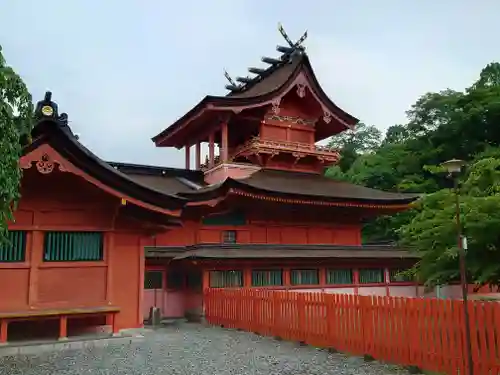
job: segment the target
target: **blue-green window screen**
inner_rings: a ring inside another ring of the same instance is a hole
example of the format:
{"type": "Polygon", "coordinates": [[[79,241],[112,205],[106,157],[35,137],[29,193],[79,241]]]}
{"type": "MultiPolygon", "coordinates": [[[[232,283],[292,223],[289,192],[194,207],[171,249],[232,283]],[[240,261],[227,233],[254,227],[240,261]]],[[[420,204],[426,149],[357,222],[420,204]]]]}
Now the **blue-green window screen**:
{"type": "Polygon", "coordinates": [[[295,269],[291,271],[290,280],[292,285],[319,285],[319,271],[316,269],[295,269]]]}
{"type": "Polygon", "coordinates": [[[103,233],[99,232],[54,232],[45,232],[44,251],[44,261],[50,262],[89,261],[102,261],[104,258],[103,243],[103,233]]]}
{"type": "Polygon", "coordinates": [[[276,270],[252,270],[252,286],[260,287],[263,286],[283,286],[283,272],[280,268],[276,270]]]}
{"type": "Polygon", "coordinates": [[[213,288],[222,288],[239,287],[243,287],[243,272],[239,270],[221,270],[217,271],[210,271],[209,277],[210,287],[213,288]]]}
{"type": "Polygon", "coordinates": [[[384,273],[384,269],[360,269],[359,272],[359,280],[361,284],[379,283],[383,283],[385,282],[384,273]]]}
{"type": "Polygon", "coordinates": [[[354,284],[353,283],[353,274],[351,269],[329,269],[328,271],[327,269],[326,282],[327,284],[338,285],[354,284]]]}
{"type": "Polygon", "coordinates": [[[0,263],[5,263],[24,262],[26,258],[26,231],[8,231],[6,234],[6,239],[0,243],[0,263]]]}
{"type": "Polygon", "coordinates": [[[408,270],[400,269],[390,269],[389,274],[390,272],[390,281],[393,282],[409,282],[413,281],[413,279],[411,275],[403,274],[402,273],[408,270]]]}
{"type": "Polygon", "coordinates": [[[241,226],[246,224],[246,219],[244,213],[240,211],[232,211],[232,212],[220,214],[211,215],[203,218],[202,220],[202,224],[208,226],[241,226]]]}

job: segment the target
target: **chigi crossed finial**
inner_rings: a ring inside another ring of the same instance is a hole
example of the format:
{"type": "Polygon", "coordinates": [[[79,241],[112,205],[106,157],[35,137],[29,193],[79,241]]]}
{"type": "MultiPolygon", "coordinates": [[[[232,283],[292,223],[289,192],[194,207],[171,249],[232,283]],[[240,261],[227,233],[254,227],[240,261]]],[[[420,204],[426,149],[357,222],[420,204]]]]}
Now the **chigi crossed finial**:
{"type": "Polygon", "coordinates": [[[307,39],[308,33],[306,30],[301,37],[295,42],[292,41],[284,29],[281,23],[278,24],[278,30],[289,46],[285,46],[277,45],[276,50],[281,53],[281,56],[277,58],[267,57],[262,57],[261,61],[270,65],[271,66],[266,69],[252,67],[248,68],[249,73],[255,74],[253,77],[248,76],[244,77],[238,76],[235,81],[225,70],[224,74],[229,83],[224,87],[232,92],[237,92],[245,90],[250,85],[259,81],[276,69],[278,67],[289,62],[294,55],[298,53],[304,53],[305,49],[303,45],[304,41],[307,39]]]}

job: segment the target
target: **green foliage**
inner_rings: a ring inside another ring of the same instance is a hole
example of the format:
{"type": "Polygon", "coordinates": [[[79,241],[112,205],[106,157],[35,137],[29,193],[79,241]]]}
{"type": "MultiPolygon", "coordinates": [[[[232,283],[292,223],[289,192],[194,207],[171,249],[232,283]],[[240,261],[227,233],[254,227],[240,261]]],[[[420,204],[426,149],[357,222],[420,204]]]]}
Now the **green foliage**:
{"type": "MultiPolygon", "coordinates": [[[[458,277],[457,238],[454,196],[450,190],[451,182],[439,165],[448,159],[462,159],[468,162],[469,168],[461,183],[460,198],[464,232],[469,239],[468,270],[472,279],[478,283],[498,284],[500,279],[500,254],[498,249],[500,226],[500,63],[490,63],[482,70],[477,81],[462,92],[450,90],[424,94],[407,112],[408,122],[389,127],[383,140],[368,147],[356,147],[354,156],[347,153],[350,160],[343,165],[331,168],[327,171],[327,176],[386,191],[426,193],[419,203],[412,209],[390,217],[382,217],[365,224],[363,235],[365,241],[397,240],[411,246],[423,256],[415,271],[419,277],[429,285],[450,281],[458,277]]],[[[366,137],[362,134],[356,142],[347,142],[351,138],[345,137],[343,145],[358,144],[366,137]]]]}
{"type": "Polygon", "coordinates": [[[348,170],[357,157],[363,154],[374,151],[379,145],[382,137],[382,133],[376,127],[367,125],[363,123],[359,123],[354,130],[348,130],[339,134],[331,138],[328,144],[328,147],[341,150],[341,159],[338,165],[343,173],[348,170]]]}
{"type": "MultiPolygon", "coordinates": [[[[468,239],[467,265],[471,280],[476,283],[498,285],[500,281],[500,159],[491,157],[485,159],[482,155],[473,162],[461,186],[459,199],[462,227],[464,233],[468,239]]],[[[456,215],[456,197],[450,189],[443,189],[427,195],[419,202],[415,215],[410,222],[399,229],[402,243],[410,246],[420,253],[422,258],[414,270],[421,280],[430,285],[442,284],[458,278],[458,245],[456,215]]]]}
{"type": "Polygon", "coordinates": [[[22,149],[21,142],[21,138],[29,134],[31,129],[33,108],[31,96],[22,80],[11,67],[7,65],[0,46],[0,167],[0,239],[5,238],[6,225],[7,221],[12,219],[12,215],[15,202],[19,199],[19,185],[21,177],[21,171],[18,164],[22,149]]]}

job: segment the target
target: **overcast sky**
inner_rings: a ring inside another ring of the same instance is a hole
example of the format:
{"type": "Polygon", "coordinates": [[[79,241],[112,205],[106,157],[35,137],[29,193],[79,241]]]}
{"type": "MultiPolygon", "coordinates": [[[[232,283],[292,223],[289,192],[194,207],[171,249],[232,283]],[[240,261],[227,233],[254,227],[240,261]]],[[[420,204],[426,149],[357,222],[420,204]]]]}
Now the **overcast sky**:
{"type": "Polygon", "coordinates": [[[499,59],[500,47],[500,0],[307,0],[215,0],[211,1],[191,0],[175,1],[161,0],[0,0],[0,40],[5,58],[25,80],[36,102],[48,88],[62,111],[68,112],[74,132],[79,133],[84,144],[103,159],[170,166],[183,166],[183,151],[155,148],[150,139],[186,112],[207,94],[224,95],[224,67],[233,75],[246,75],[248,66],[258,66],[262,55],[276,55],[275,45],[284,43],[277,30],[277,23],[282,22],[291,39],[297,39],[306,28],[310,32],[306,47],[319,81],[335,103],[363,121],[383,129],[405,121],[405,111],[425,92],[450,88],[460,90],[472,83],[486,64],[499,59]]]}

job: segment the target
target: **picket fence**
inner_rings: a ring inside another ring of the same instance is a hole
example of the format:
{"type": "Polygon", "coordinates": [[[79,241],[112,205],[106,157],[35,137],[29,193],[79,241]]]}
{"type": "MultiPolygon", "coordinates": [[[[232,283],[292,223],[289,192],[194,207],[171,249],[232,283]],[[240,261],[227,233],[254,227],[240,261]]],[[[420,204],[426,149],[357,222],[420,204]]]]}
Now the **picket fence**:
{"type": "MultiPolygon", "coordinates": [[[[416,366],[422,369],[453,375],[466,374],[465,332],[463,314],[463,304],[461,300],[445,300],[417,298],[379,297],[321,293],[309,293],[247,289],[209,289],[204,292],[205,316],[209,324],[239,329],[264,335],[301,342],[320,347],[333,348],[341,352],[357,355],[368,355],[381,361],[408,366],[416,366]]],[[[500,302],[472,301],[468,304],[475,375],[500,375],[500,302]]]]}

